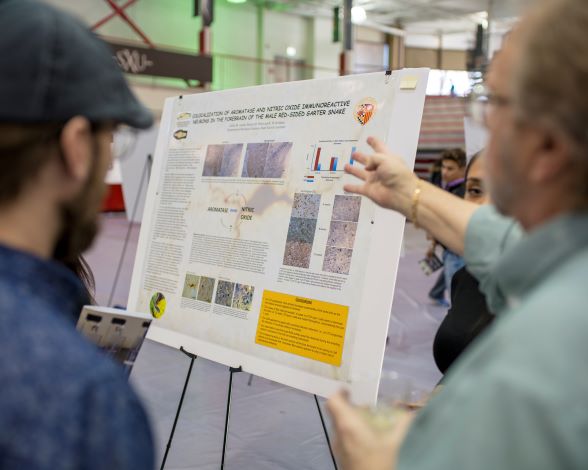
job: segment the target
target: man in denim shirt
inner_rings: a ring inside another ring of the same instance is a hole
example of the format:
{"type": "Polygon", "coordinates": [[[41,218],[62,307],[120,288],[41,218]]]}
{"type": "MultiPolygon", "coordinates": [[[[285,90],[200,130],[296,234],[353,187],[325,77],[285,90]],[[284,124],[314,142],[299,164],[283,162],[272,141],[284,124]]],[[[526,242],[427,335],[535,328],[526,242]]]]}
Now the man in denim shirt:
{"type": "Polygon", "coordinates": [[[153,122],[150,113],[140,105],[130,91],[106,46],[72,17],[33,0],[0,0],[0,177],[0,385],[0,468],[23,469],[153,469],[152,439],[144,409],[119,368],[77,333],[74,324],[82,306],[87,300],[85,291],[78,279],[67,268],[51,259],[72,260],[90,245],[97,228],[97,216],[104,190],[104,176],[111,162],[110,147],[113,129],[121,122],[142,129],[153,122]]]}

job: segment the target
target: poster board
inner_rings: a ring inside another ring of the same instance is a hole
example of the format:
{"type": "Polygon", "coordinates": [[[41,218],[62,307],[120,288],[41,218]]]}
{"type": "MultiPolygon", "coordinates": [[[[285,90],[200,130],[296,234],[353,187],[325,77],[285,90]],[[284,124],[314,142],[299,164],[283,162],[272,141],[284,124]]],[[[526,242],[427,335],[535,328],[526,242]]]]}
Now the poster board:
{"type": "Polygon", "coordinates": [[[343,193],[343,185],[354,178],[341,171],[355,150],[368,152],[367,137],[373,135],[386,141],[390,149],[414,165],[428,75],[428,69],[407,69],[390,74],[379,73],[269,85],[167,99],[162,118],[128,302],[129,309],[151,313],[156,317],[148,338],[201,356],[324,397],[345,386],[356,403],[373,403],[376,399],[405,220],[398,214],[379,208],[367,199],[343,193]]]}

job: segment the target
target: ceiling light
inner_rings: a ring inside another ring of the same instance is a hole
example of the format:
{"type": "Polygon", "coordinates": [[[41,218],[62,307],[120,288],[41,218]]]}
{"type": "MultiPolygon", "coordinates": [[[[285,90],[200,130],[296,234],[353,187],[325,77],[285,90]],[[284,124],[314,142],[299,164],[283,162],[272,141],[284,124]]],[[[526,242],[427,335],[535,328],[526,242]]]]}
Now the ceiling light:
{"type": "Polygon", "coordinates": [[[485,29],[488,28],[488,24],[489,22],[488,20],[489,16],[487,11],[480,11],[470,15],[470,18],[485,29]]]}
{"type": "Polygon", "coordinates": [[[238,4],[244,3],[248,0],[227,0],[228,3],[231,3],[238,4]]]}
{"type": "Polygon", "coordinates": [[[351,18],[353,23],[361,23],[365,21],[367,16],[366,12],[364,8],[360,6],[354,6],[351,10],[351,18]]]}
{"type": "Polygon", "coordinates": [[[295,57],[297,52],[296,48],[291,46],[290,46],[286,48],[286,53],[288,57],[295,57]]]}

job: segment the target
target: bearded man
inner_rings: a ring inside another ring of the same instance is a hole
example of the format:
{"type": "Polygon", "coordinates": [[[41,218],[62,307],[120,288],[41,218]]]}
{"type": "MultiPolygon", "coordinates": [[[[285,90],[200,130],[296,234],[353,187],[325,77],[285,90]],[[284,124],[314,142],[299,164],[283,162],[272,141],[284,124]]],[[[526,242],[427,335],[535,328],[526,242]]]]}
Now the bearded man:
{"type": "Polygon", "coordinates": [[[0,0],[0,174],[0,384],[0,468],[32,469],[148,469],[153,467],[152,437],[144,410],[125,378],[123,371],[76,331],[75,322],[83,304],[87,302],[86,291],[76,276],[62,264],[51,260],[72,261],[90,245],[97,230],[97,218],[105,188],[104,178],[111,161],[112,132],[121,123],[140,128],[150,127],[152,116],[133,96],[107,47],[74,18],[44,4],[31,0],[0,0]]]}

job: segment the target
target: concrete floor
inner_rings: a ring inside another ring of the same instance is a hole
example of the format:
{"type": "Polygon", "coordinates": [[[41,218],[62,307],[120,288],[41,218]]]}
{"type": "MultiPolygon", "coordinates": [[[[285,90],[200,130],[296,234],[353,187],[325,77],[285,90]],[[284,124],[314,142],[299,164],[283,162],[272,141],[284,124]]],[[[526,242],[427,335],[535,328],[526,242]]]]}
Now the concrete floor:
{"type": "MultiPolygon", "coordinates": [[[[236,373],[233,380],[232,407],[225,468],[246,470],[311,469],[333,469],[332,463],[313,396],[303,392],[257,377],[250,378],[248,373],[236,373]]],[[[435,279],[426,277],[417,266],[426,249],[425,235],[408,224],[405,234],[405,245],[400,263],[383,370],[384,378],[396,377],[416,390],[431,390],[441,377],[432,359],[432,340],[446,310],[429,304],[426,294],[435,279]]],[[[219,469],[220,465],[229,373],[228,367],[203,359],[196,359],[165,469],[219,469]]],[[[130,379],[143,399],[151,419],[156,447],[158,469],[163,456],[190,361],[182,352],[151,341],[145,342],[130,379]]],[[[86,256],[96,276],[96,298],[100,305],[126,305],[139,231],[137,224],[130,227],[123,214],[104,214],[101,235],[86,256]],[[124,242],[128,233],[129,241],[116,286],[114,282],[124,242]]]]}

